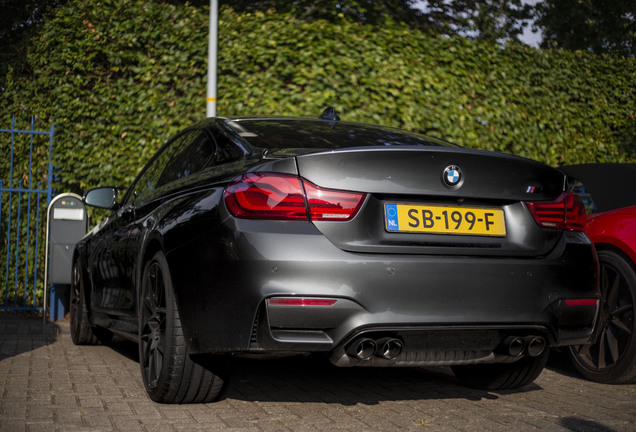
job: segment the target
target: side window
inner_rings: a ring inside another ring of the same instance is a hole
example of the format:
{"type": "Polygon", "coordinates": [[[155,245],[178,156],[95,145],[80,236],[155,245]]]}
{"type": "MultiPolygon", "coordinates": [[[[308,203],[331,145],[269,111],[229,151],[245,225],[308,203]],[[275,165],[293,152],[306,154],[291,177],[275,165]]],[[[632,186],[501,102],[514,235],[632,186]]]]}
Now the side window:
{"type": "Polygon", "coordinates": [[[253,150],[245,148],[242,143],[234,141],[225,134],[218,131],[211,131],[213,134],[213,138],[216,144],[215,164],[227,163],[244,157],[253,150]]]}
{"type": "Polygon", "coordinates": [[[182,134],[171,141],[150,161],[144,170],[131,186],[131,190],[127,194],[123,206],[128,202],[137,202],[156,189],[158,180],[160,175],[170,160],[172,156],[182,144],[187,135],[182,134]]]}
{"type": "Polygon", "coordinates": [[[201,170],[209,161],[214,155],[215,148],[205,132],[201,131],[194,131],[185,136],[183,141],[173,154],[159,178],[156,185],[158,187],[189,176],[201,170]]]}

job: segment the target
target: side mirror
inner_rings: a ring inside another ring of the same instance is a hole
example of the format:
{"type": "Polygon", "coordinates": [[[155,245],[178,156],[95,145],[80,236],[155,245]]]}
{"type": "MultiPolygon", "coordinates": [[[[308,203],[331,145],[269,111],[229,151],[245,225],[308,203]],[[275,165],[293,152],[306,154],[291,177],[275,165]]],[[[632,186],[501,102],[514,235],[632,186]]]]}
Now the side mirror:
{"type": "Polygon", "coordinates": [[[83,198],[84,204],[95,207],[112,210],[116,209],[117,203],[117,197],[119,188],[113,187],[101,187],[89,190],[84,194],[83,198]]]}

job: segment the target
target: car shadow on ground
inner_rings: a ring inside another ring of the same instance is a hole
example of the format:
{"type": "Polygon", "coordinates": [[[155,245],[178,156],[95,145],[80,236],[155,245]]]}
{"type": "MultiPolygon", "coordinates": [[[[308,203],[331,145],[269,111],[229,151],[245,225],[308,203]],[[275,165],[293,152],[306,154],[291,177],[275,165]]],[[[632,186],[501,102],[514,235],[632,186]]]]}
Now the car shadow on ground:
{"type": "MultiPolygon", "coordinates": [[[[423,367],[369,368],[363,367],[343,368],[332,366],[324,356],[301,356],[291,358],[264,361],[240,359],[234,359],[230,370],[229,383],[222,397],[249,401],[285,401],[333,403],[345,405],[365,404],[372,405],[385,401],[399,401],[449,398],[454,399],[460,398],[470,400],[495,399],[508,392],[492,392],[467,388],[459,384],[449,367],[423,367]]],[[[537,390],[541,388],[534,384],[513,392],[529,392],[537,390]]]]}
{"type": "MultiPolygon", "coordinates": [[[[219,400],[230,399],[249,401],[335,403],[345,405],[354,405],[359,403],[371,405],[386,401],[416,400],[445,398],[475,400],[498,399],[500,395],[531,392],[542,389],[534,383],[521,389],[506,391],[486,391],[467,388],[459,384],[449,367],[428,367],[368,368],[362,367],[342,368],[333,366],[325,355],[301,355],[292,357],[262,360],[233,357],[228,360],[222,371],[226,384],[219,400]]],[[[111,348],[133,361],[139,361],[137,344],[116,337],[111,344],[111,348]]]]}
{"type": "MultiPolygon", "coordinates": [[[[367,368],[361,367],[341,368],[331,365],[326,356],[316,355],[301,355],[293,357],[265,360],[238,358],[230,358],[229,367],[225,374],[228,375],[226,381],[246,383],[261,379],[267,381],[269,376],[285,380],[295,378],[306,381],[319,375],[323,380],[329,381],[332,376],[344,379],[359,377],[366,382],[373,380],[376,376],[390,378],[402,378],[412,385],[417,378],[428,380],[439,385],[445,384],[467,390],[457,380],[449,367],[405,368],[367,368]]],[[[585,379],[574,367],[566,351],[562,350],[552,350],[546,368],[565,376],[580,379],[585,379]]],[[[139,362],[138,344],[114,335],[113,341],[108,345],[115,351],[135,362],[139,362]]],[[[521,391],[531,391],[539,389],[535,384],[522,389],[498,393],[517,393],[521,391]]],[[[492,394],[487,398],[493,399],[492,394]]]]}

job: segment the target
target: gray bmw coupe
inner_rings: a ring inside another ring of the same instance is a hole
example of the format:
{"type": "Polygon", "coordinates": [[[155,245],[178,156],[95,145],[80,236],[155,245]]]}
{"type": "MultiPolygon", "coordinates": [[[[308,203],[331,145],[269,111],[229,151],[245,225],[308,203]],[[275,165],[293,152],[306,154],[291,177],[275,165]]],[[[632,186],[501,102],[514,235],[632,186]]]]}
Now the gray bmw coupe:
{"type": "Polygon", "coordinates": [[[584,231],[585,211],[579,197],[566,189],[565,174],[538,162],[514,156],[466,148],[399,129],[341,121],[332,110],[317,119],[267,118],[210,118],[184,130],[158,151],[128,188],[104,187],[87,191],[84,203],[112,211],[75,246],[71,299],[71,334],[76,345],[107,341],[114,333],[138,342],[141,372],[147,392],[154,401],[166,403],[210,402],[217,397],[224,383],[223,364],[231,356],[269,357],[324,352],[336,366],[451,366],[459,380],[469,386],[487,389],[513,389],[532,383],[544,368],[550,347],[588,344],[592,339],[599,310],[598,265],[594,248],[584,231]]]}

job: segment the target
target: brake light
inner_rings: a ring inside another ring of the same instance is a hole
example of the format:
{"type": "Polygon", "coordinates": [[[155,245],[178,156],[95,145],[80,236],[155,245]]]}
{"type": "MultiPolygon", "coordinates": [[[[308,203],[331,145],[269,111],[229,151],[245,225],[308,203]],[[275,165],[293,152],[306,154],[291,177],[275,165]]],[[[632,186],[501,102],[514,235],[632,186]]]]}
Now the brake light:
{"type": "Polygon", "coordinates": [[[526,202],[526,204],[537,223],[540,227],[573,231],[585,231],[586,214],[584,204],[577,194],[570,192],[565,192],[557,200],[549,202],[526,202]]]}
{"type": "Polygon", "coordinates": [[[348,220],[354,217],[362,204],[365,194],[359,193],[326,189],[317,186],[296,176],[282,174],[260,173],[248,173],[233,181],[225,190],[224,197],[229,211],[234,217],[252,219],[288,220],[348,220]]]}

